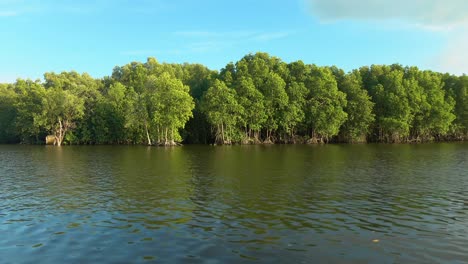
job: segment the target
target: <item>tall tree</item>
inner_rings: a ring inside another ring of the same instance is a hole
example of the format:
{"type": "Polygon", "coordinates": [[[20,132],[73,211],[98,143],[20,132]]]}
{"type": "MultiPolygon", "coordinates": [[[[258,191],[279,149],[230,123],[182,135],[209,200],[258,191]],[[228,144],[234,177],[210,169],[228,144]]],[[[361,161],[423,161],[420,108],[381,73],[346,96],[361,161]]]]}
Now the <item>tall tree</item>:
{"type": "Polygon", "coordinates": [[[50,88],[46,93],[42,101],[42,110],[40,113],[34,114],[34,124],[39,127],[45,128],[49,133],[55,136],[56,144],[60,147],[67,132],[75,128],[75,122],[84,115],[84,100],[73,94],[69,91],[58,88],[50,88]]]}
{"type": "Polygon", "coordinates": [[[219,73],[199,64],[188,64],[160,63],[154,58],[149,58],[144,62],[132,62],[122,66],[115,67],[110,77],[95,79],[85,73],[70,72],[44,73],[44,82],[18,79],[14,84],[0,85],[0,142],[42,143],[47,134],[54,134],[60,144],[65,141],[71,144],[150,144],[172,145],[180,141],[192,143],[278,143],[303,142],[310,138],[312,142],[321,142],[330,140],[354,142],[359,141],[400,142],[429,140],[468,139],[468,77],[420,70],[416,67],[404,67],[398,64],[363,67],[347,74],[336,66],[320,67],[297,61],[288,64],[266,53],[246,54],[237,62],[227,64],[219,73]]]}
{"type": "Polygon", "coordinates": [[[219,80],[216,80],[211,88],[210,87],[204,95],[202,101],[202,107],[203,111],[207,116],[208,120],[215,128],[215,142],[218,144],[232,144],[236,131],[236,126],[241,116],[243,109],[236,99],[236,94],[235,90],[228,88],[225,83],[219,80]]]}
{"type": "Polygon", "coordinates": [[[131,137],[128,140],[134,143],[141,144],[146,142],[147,145],[152,145],[152,141],[150,135],[150,126],[151,120],[150,115],[148,111],[148,107],[149,101],[146,93],[142,94],[139,94],[134,91],[133,87],[128,87],[127,96],[126,94],[125,115],[126,119],[125,124],[127,130],[127,134],[131,137]]]}
{"type": "Polygon", "coordinates": [[[76,128],[74,130],[67,134],[68,140],[78,144],[83,144],[96,143],[96,139],[101,132],[96,130],[101,125],[96,118],[96,110],[98,102],[102,100],[102,82],[91,77],[89,74],[85,73],[80,74],[74,71],[64,72],[59,73],[49,72],[44,74],[45,81],[44,85],[46,89],[56,88],[73,93],[75,95],[84,100],[85,109],[84,110],[83,117],[75,123],[76,128]]]}
{"type": "Polygon", "coordinates": [[[218,74],[216,71],[209,70],[207,67],[199,64],[184,64],[183,67],[184,72],[183,81],[184,85],[190,86],[190,94],[194,99],[195,103],[195,107],[193,111],[193,118],[189,119],[183,131],[184,135],[184,141],[191,143],[207,143],[211,140],[210,133],[210,125],[200,108],[200,101],[203,95],[208,89],[216,78],[218,74]]]}
{"type": "Polygon", "coordinates": [[[364,85],[369,92],[375,105],[376,122],[375,123],[375,134],[376,140],[386,142],[399,142],[407,140],[410,132],[410,125],[413,115],[412,115],[410,103],[408,99],[408,92],[415,83],[410,80],[404,79],[404,72],[399,69],[392,70],[390,66],[378,66],[374,65],[367,71],[360,70],[364,80],[364,85]]]}
{"type": "Polygon", "coordinates": [[[453,98],[455,102],[455,106],[454,111],[456,117],[451,127],[452,132],[452,136],[457,139],[468,139],[468,75],[457,76],[449,75],[447,74],[443,76],[444,88],[446,92],[446,97],[453,98]]]}
{"type": "Polygon", "coordinates": [[[13,143],[18,141],[18,136],[14,125],[17,115],[17,110],[15,106],[17,99],[17,95],[14,90],[12,85],[0,84],[0,143],[13,143]]]}
{"type": "Polygon", "coordinates": [[[265,99],[265,106],[266,120],[263,126],[266,131],[265,139],[265,143],[272,143],[276,140],[272,138],[274,134],[281,124],[283,114],[288,104],[289,99],[285,89],[286,84],[282,78],[277,74],[271,71],[267,76],[264,84],[261,88],[261,91],[265,99]]]}
{"type": "Polygon", "coordinates": [[[40,82],[41,81],[24,80],[18,79],[14,85],[14,88],[18,96],[15,107],[17,111],[17,115],[15,121],[16,130],[20,137],[20,141],[23,143],[37,143],[42,141],[41,137],[45,135],[43,130],[35,124],[34,120],[35,114],[42,112],[42,103],[43,99],[46,95],[46,91],[40,82]]]}
{"type": "Polygon", "coordinates": [[[374,104],[371,99],[366,90],[363,89],[362,82],[359,71],[354,71],[345,75],[341,81],[339,89],[346,94],[347,103],[343,110],[347,113],[347,118],[342,127],[341,132],[343,139],[349,142],[365,142],[371,126],[375,119],[373,111],[374,104]]]}
{"type": "Polygon", "coordinates": [[[236,89],[238,98],[237,100],[242,109],[240,120],[244,129],[248,143],[260,143],[260,134],[262,127],[266,120],[267,116],[265,111],[264,98],[263,94],[257,90],[252,80],[253,79],[243,77],[237,82],[236,89]]]}
{"type": "Polygon", "coordinates": [[[164,73],[157,77],[152,76],[148,82],[149,90],[153,91],[150,97],[151,106],[153,107],[152,120],[157,128],[160,144],[169,145],[176,145],[176,141],[182,141],[178,130],[183,128],[187,122],[193,115],[192,111],[195,107],[193,99],[189,94],[189,87],[184,85],[181,81],[171,76],[167,73],[164,73]],[[164,142],[160,141],[164,138],[164,142]]]}
{"type": "Polygon", "coordinates": [[[94,115],[91,120],[93,127],[95,137],[94,140],[96,144],[111,143],[113,144],[118,143],[122,143],[126,142],[126,121],[127,97],[126,99],[127,90],[125,86],[118,82],[116,82],[111,84],[104,94],[96,103],[94,111],[94,115]]]}
{"type": "Polygon", "coordinates": [[[453,98],[449,96],[447,97],[443,88],[444,84],[442,80],[442,76],[429,71],[419,72],[417,77],[418,85],[423,89],[425,97],[425,110],[423,114],[424,117],[420,123],[421,130],[420,131],[423,136],[428,137],[434,136],[439,139],[447,134],[451,126],[456,117],[453,113],[455,105],[453,98]]]}
{"type": "Polygon", "coordinates": [[[311,133],[311,142],[326,142],[332,137],[337,135],[342,124],[346,121],[347,115],[343,108],[347,106],[346,95],[338,90],[337,83],[332,73],[329,69],[312,66],[311,75],[306,82],[306,86],[309,91],[306,103],[306,121],[311,133]]]}

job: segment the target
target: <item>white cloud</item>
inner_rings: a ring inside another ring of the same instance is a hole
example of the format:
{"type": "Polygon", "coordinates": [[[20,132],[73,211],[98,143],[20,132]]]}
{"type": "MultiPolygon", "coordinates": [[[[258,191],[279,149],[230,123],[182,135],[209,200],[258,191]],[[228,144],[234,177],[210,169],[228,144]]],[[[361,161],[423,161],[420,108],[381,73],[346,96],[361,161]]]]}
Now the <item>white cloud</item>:
{"type": "Polygon", "coordinates": [[[468,0],[306,0],[312,13],[322,21],[327,22],[352,19],[363,20],[402,20],[411,25],[415,25],[429,29],[451,28],[463,24],[468,23],[468,0]]]}

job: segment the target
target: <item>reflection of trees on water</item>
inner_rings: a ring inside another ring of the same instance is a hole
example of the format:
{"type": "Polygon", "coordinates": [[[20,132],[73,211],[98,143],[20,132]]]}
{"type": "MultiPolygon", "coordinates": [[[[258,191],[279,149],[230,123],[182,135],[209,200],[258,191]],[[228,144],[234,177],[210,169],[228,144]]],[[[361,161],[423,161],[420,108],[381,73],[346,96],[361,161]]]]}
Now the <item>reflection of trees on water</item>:
{"type": "Polygon", "coordinates": [[[57,148],[46,146],[37,149],[34,166],[39,167],[41,171],[46,176],[42,178],[43,182],[40,185],[46,187],[48,192],[47,196],[51,199],[50,205],[54,206],[57,210],[65,212],[72,211],[83,212],[98,207],[101,202],[105,201],[105,197],[101,197],[100,190],[105,188],[109,188],[112,179],[103,179],[102,175],[106,172],[107,155],[100,156],[96,150],[89,147],[71,147],[57,148]]]}
{"type": "Polygon", "coordinates": [[[368,231],[389,232],[397,227],[403,230],[420,232],[427,223],[449,221],[443,216],[453,214],[454,219],[460,218],[460,213],[441,211],[437,208],[463,207],[463,199],[450,197],[456,184],[445,178],[444,171],[459,165],[457,159],[443,154],[453,148],[457,148],[457,144],[430,144],[426,145],[338,145],[316,146],[243,146],[207,147],[188,146],[180,148],[115,147],[109,146],[98,147],[32,148],[27,158],[34,164],[34,169],[39,177],[31,177],[31,182],[42,187],[37,191],[51,201],[43,203],[54,210],[76,212],[110,212],[122,220],[144,223],[149,228],[187,224],[192,227],[224,234],[238,230],[241,236],[280,237],[274,230],[305,230],[319,232],[344,230],[357,231],[363,229],[368,231]]]}
{"type": "Polygon", "coordinates": [[[51,148],[46,147],[45,151],[37,154],[39,158],[37,171],[48,176],[41,178],[46,181],[39,184],[46,187],[48,196],[57,210],[68,212],[79,212],[91,214],[98,213],[106,214],[110,217],[122,218],[122,221],[126,220],[138,222],[145,222],[150,228],[184,222],[192,206],[187,200],[190,190],[187,158],[182,148],[163,148],[100,146],[87,147],[82,146],[78,147],[51,148]],[[131,215],[134,219],[125,219],[127,215],[131,215]]]}
{"type": "MultiPolygon", "coordinates": [[[[304,171],[305,161],[308,149],[304,146],[227,146],[213,148],[208,152],[194,157],[192,164],[202,163],[202,166],[197,166],[193,173],[193,190],[192,199],[198,206],[194,213],[193,226],[225,238],[234,243],[256,243],[277,244],[285,228],[299,229],[308,225],[306,219],[297,218],[307,210],[307,205],[303,200],[304,193],[299,192],[308,176],[304,171]]],[[[314,192],[310,188],[304,192],[314,192]]]]}
{"type": "Polygon", "coordinates": [[[143,152],[141,148],[131,148],[127,151],[116,161],[115,165],[116,169],[115,176],[117,184],[116,191],[120,204],[116,209],[123,214],[136,214],[130,221],[137,222],[143,222],[146,228],[153,229],[157,229],[166,226],[172,226],[184,223],[190,219],[190,214],[193,209],[193,205],[188,200],[191,188],[190,184],[189,161],[186,153],[183,148],[161,148],[147,147],[143,152]]]}
{"type": "Polygon", "coordinates": [[[225,146],[221,147],[187,146],[180,148],[161,148],[134,146],[52,147],[26,146],[16,153],[9,152],[9,162],[20,160],[29,166],[5,163],[8,168],[0,168],[2,172],[16,171],[0,183],[3,208],[20,208],[21,212],[10,211],[4,219],[19,220],[26,214],[33,221],[46,219],[58,223],[50,230],[86,237],[93,232],[107,233],[112,228],[126,241],[167,245],[157,239],[164,238],[172,244],[167,244],[168,248],[180,243],[196,252],[200,247],[210,245],[204,252],[209,255],[210,250],[248,257],[258,257],[265,253],[280,252],[283,257],[289,256],[284,248],[318,253],[310,248],[314,245],[334,246],[338,243],[351,243],[344,248],[352,252],[363,249],[370,240],[377,239],[395,249],[408,246],[417,239],[420,246],[436,250],[433,239],[437,236],[441,243],[452,237],[457,237],[456,246],[467,244],[461,235],[467,223],[466,184],[466,150],[455,144],[401,145],[367,145],[225,146]]]}

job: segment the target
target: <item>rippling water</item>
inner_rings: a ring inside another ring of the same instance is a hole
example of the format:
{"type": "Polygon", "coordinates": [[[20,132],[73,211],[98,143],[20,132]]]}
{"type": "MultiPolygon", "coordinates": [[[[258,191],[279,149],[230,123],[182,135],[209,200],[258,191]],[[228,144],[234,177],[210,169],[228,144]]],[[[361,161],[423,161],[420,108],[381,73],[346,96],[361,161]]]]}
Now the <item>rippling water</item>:
{"type": "Polygon", "coordinates": [[[419,263],[448,262],[460,263],[468,261],[468,144],[395,145],[255,146],[212,147],[206,146],[186,146],[178,148],[160,148],[109,146],[89,147],[0,146],[0,263],[90,263],[168,262],[215,263],[258,262],[271,263],[354,262],[392,263],[397,262],[419,263]]]}

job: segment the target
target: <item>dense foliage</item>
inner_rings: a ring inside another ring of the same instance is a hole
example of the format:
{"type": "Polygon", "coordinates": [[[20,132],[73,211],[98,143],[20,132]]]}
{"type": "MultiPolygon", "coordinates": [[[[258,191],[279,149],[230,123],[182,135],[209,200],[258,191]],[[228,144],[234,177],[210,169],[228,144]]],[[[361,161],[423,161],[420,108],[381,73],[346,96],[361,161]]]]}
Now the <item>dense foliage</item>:
{"type": "Polygon", "coordinates": [[[144,63],[135,62],[114,68],[111,76],[100,79],[94,79],[88,75],[74,72],[46,73],[43,81],[19,80],[12,84],[0,84],[0,143],[43,143],[48,135],[57,144],[129,144],[175,145],[179,142],[231,144],[353,142],[415,142],[437,140],[463,140],[468,138],[468,75],[457,76],[429,71],[422,71],[415,67],[373,65],[346,73],[336,67],[321,67],[305,64],[301,61],[286,63],[265,53],[248,54],[237,62],[228,64],[218,73],[198,64],[164,64],[151,57],[144,63]]]}

